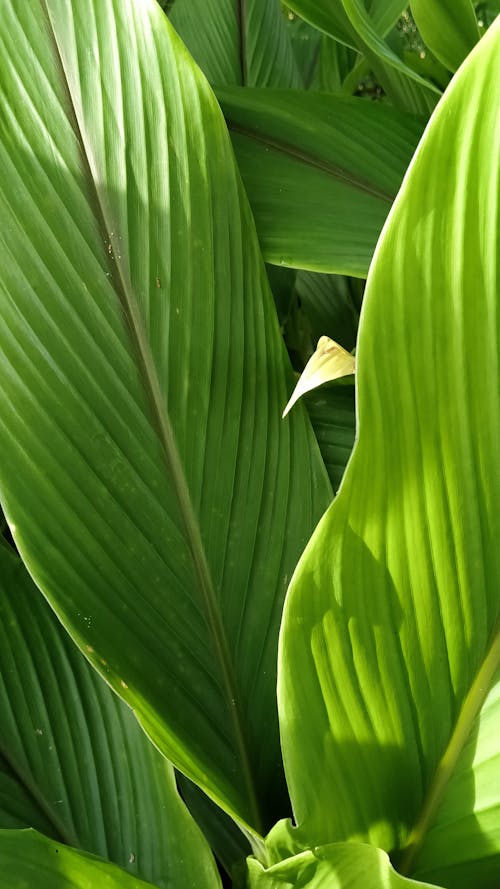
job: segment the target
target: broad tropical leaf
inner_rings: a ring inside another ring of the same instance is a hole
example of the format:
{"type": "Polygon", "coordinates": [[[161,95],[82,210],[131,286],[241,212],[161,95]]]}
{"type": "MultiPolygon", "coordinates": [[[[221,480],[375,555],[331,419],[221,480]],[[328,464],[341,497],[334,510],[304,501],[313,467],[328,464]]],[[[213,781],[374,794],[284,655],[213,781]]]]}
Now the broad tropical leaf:
{"type": "Polygon", "coordinates": [[[1,545],[0,550],[0,828],[33,827],[55,839],[104,857],[165,889],[211,889],[219,885],[215,864],[209,849],[177,793],[172,768],[156,750],[140,728],[129,708],[114,694],[84,658],[55,617],[18,558],[1,545]]]}
{"type": "Polygon", "coordinates": [[[401,877],[391,866],[388,856],[383,852],[370,846],[361,844],[332,844],[307,850],[266,868],[254,859],[249,859],[248,864],[249,872],[248,889],[291,889],[296,886],[305,889],[423,889],[429,885],[401,877]]]}
{"type": "Polygon", "coordinates": [[[419,148],[380,241],[367,283],[357,352],[358,440],[337,499],[319,526],[298,567],[287,599],[280,647],[279,696],[283,751],[296,820],[307,844],[349,839],[366,840],[391,851],[402,872],[438,878],[454,889],[471,885],[471,861],[481,861],[472,881],[475,889],[497,885],[500,860],[498,824],[500,747],[497,717],[500,597],[500,478],[497,467],[500,436],[499,222],[500,76],[500,21],[493,26],[461,68],[437,110],[419,148]]]}
{"type": "Polygon", "coordinates": [[[415,20],[420,32],[428,47],[445,66],[452,71],[456,70],[477,42],[480,36],[473,5],[472,0],[411,0],[411,9],[415,20]]]}
{"type": "Polygon", "coordinates": [[[420,119],[385,107],[377,107],[361,100],[311,92],[234,89],[217,91],[231,134],[239,166],[252,207],[263,252],[267,261],[280,265],[366,277],[376,241],[422,131],[423,123],[420,119]]]}
{"type": "Polygon", "coordinates": [[[154,0],[38,0],[28,6],[21,0],[6,0],[0,21],[0,44],[4,59],[0,74],[0,365],[2,373],[0,498],[23,560],[72,636],[115,690],[130,704],[160,750],[228,810],[259,832],[287,805],[278,739],[275,694],[276,646],[284,592],[298,556],[330,496],[329,483],[304,411],[285,426],[279,417],[290,390],[290,372],[250,214],[220,110],[208,86],[154,0]]]}
{"type": "Polygon", "coordinates": [[[103,860],[57,843],[31,830],[0,830],[0,889],[61,889],[123,889],[152,889],[153,884],[144,882],[125,872],[120,868],[103,860]]]}
{"type": "Polygon", "coordinates": [[[302,85],[291,44],[290,37],[281,8],[280,0],[225,0],[176,0],[170,18],[178,33],[211,83],[217,86],[236,85],[260,87],[298,87],[302,85]]]}

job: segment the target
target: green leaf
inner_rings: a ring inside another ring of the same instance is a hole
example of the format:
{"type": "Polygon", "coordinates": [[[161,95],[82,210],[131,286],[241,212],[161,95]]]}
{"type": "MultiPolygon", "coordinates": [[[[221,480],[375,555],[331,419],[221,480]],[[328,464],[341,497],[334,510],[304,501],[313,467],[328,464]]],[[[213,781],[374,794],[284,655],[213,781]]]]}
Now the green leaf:
{"type": "Polygon", "coordinates": [[[310,92],[258,90],[232,88],[217,92],[231,133],[239,166],[252,207],[263,252],[267,261],[280,265],[366,277],[376,241],[423,129],[423,121],[386,107],[375,106],[362,100],[310,92]]]}
{"type": "Polygon", "coordinates": [[[249,859],[248,864],[249,872],[248,889],[328,889],[388,889],[424,889],[424,884],[403,878],[392,868],[388,856],[383,852],[370,846],[361,844],[332,844],[305,851],[265,869],[256,859],[249,859]]]}
{"type": "MultiPolygon", "coordinates": [[[[357,49],[357,35],[349,16],[344,0],[291,0],[287,0],[287,5],[305,20],[315,27],[332,36],[335,40],[357,49]]],[[[403,0],[368,0],[366,10],[370,17],[373,27],[379,34],[384,35],[388,33],[394,25],[408,4],[403,0]]]]}
{"type": "Polygon", "coordinates": [[[356,423],[354,385],[336,385],[312,392],[305,397],[305,403],[334,492],[337,492],[353,447],[355,437],[356,423]]]}
{"type": "Polygon", "coordinates": [[[210,82],[216,86],[241,85],[264,87],[297,87],[302,85],[291,44],[290,37],[281,8],[280,0],[205,0],[176,0],[170,18],[171,22],[210,82]]]}
{"type": "Polygon", "coordinates": [[[313,338],[317,340],[322,335],[326,335],[338,342],[351,352],[356,343],[360,308],[364,282],[358,279],[354,279],[343,276],[318,274],[306,271],[299,271],[296,278],[295,289],[302,309],[306,315],[310,324],[313,338]]]}
{"type": "Polygon", "coordinates": [[[219,884],[213,856],[177,793],[172,767],[154,748],[140,728],[129,708],[110,690],[77,649],[35,587],[20,560],[2,547],[0,560],[0,828],[32,826],[58,840],[109,859],[129,871],[168,889],[211,889],[219,884]]]}
{"type": "Polygon", "coordinates": [[[178,773],[177,780],[182,796],[192,816],[205,835],[211,848],[228,875],[232,874],[236,866],[241,866],[252,852],[248,839],[233,820],[210,800],[198,787],[182,775],[178,773]]]}
{"type": "Polygon", "coordinates": [[[443,794],[442,801],[422,845],[418,851],[411,869],[419,878],[433,880],[456,889],[468,889],[472,886],[492,888],[497,887],[500,864],[500,853],[498,841],[498,827],[500,815],[500,795],[498,791],[499,760],[498,729],[500,722],[500,674],[498,672],[491,683],[491,689],[460,753],[443,794]]]}
{"type": "Polygon", "coordinates": [[[0,889],[30,889],[35,886],[39,889],[116,889],[146,889],[152,885],[127,874],[123,870],[100,859],[52,841],[33,831],[0,830],[0,889]]]}
{"type": "Polygon", "coordinates": [[[357,352],[358,440],[337,498],[319,526],[298,566],[287,598],[280,649],[279,696],[283,751],[295,815],[306,844],[350,839],[367,841],[391,851],[402,872],[437,877],[449,866],[446,886],[471,886],[471,860],[483,858],[472,885],[481,889],[497,884],[500,849],[497,818],[487,816],[498,807],[499,763],[498,723],[489,719],[487,693],[498,696],[500,562],[497,542],[500,532],[500,478],[497,469],[500,434],[499,373],[498,252],[500,243],[498,165],[500,141],[500,20],[485,36],[457,74],[429,125],[381,238],[366,287],[357,352]]]}
{"type": "Polygon", "coordinates": [[[477,42],[480,36],[473,5],[471,0],[411,0],[411,10],[419,30],[426,44],[438,59],[451,71],[455,71],[477,42]]]}
{"type": "Polygon", "coordinates": [[[0,73],[0,317],[0,364],[2,373],[0,497],[19,550],[36,581],[75,640],[120,696],[128,702],[159,749],[224,807],[258,832],[288,806],[281,768],[275,697],[276,649],[284,593],[298,556],[332,493],[312,432],[302,411],[290,426],[281,423],[281,411],[290,391],[291,375],[252,221],[220,110],[209,88],[155,2],[124,0],[46,0],[28,8],[22,0],[7,0],[0,21],[0,43],[5,60],[0,73]]]}

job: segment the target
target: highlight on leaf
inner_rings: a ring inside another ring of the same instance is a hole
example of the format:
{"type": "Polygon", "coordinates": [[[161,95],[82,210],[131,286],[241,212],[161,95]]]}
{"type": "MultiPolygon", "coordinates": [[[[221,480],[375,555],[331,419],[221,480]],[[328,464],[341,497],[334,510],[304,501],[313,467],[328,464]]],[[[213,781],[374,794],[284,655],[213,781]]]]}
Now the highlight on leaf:
{"type": "Polygon", "coordinates": [[[353,375],[355,371],[355,357],[332,339],[323,335],[318,342],[316,350],[309,360],[301,375],[293,392],[283,412],[283,419],[289,413],[291,409],[303,395],[325,384],[347,376],[353,375]]]}

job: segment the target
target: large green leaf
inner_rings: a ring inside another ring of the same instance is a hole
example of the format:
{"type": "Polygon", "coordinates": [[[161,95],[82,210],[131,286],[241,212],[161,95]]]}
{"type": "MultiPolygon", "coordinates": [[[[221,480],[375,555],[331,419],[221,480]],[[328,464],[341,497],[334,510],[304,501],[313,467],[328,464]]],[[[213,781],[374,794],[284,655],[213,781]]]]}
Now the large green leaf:
{"type": "Polygon", "coordinates": [[[249,876],[248,881],[248,889],[315,889],[418,889],[430,885],[404,878],[395,871],[391,865],[388,856],[383,852],[370,846],[361,844],[332,844],[308,850],[266,868],[253,858],[248,861],[249,876]]]}
{"type": "Polygon", "coordinates": [[[148,889],[153,884],[144,882],[126,873],[118,867],[95,857],[54,842],[32,831],[0,830],[0,889],[70,889],[148,889]]]}
{"type": "Polygon", "coordinates": [[[200,0],[176,0],[170,18],[177,31],[211,83],[218,86],[233,85],[244,85],[262,87],[297,87],[302,84],[296,63],[289,34],[281,8],[280,0],[200,0]]]}
{"type": "Polygon", "coordinates": [[[448,68],[453,71],[457,69],[479,39],[479,31],[474,11],[472,0],[411,0],[411,7],[414,18],[421,34],[429,48],[440,61],[448,68]]]}
{"type": "Polygon", "coordinates": [[[258,831],[287,808],[278,737],[275,690],[276,647],[284,593],[298,556],[331,494],[328,479],[304,411],[285,426],[280,418],[292,381],[252,221],[220,110],[209,88],[154,0],[40,0],[28,6],[21,0],[7,0],[1,15],[0,130],[0,363],[2,374],[0,495],[18,547],[33,576],[85,654],[133,709],[161,751],[223,806],[258,831]]]}
{"type": "Polygon", "coordinates": [[[311,92],[256,90],[232,88],[217,92],[231,133],[239,165],[252,207],[263,252],[267,261],[288,266],[365,277],[379,233],[423,129],[422,120],[385,107],[375,106],[362,100],[311,92]]]}
{"type": "Polygon", "coordinates": [[[361,838],[389,850],[403,850],[395,857],[404,873],[444,876],[449,887],[470,886],[472,864],[475,889],[497,885],[500,860],[498,821],[500,748],[497,711],[487,694],[498,696],[500,581],[500,478],[497,465],[500,434],[499,225],[500,69],[500,21],[493,26],[462,67],[437,110],[416,155],[379,244],[367,284],[357,354],[358,440],[337,499],[319,526],[298,568],[287,599],[280,649],[279,693],[283,751],[296,819],[307,844],[361,838]]]}
{"type": "Polygon", "coordinates": [[[19,558],[0,546],[0,828],[28,826],[37,828],[55,839],[100,855],[165,889],[212,889],[219,884],[215,864],[208,848],[177,793],[172,767],[154,748],[140,728],[129,708],[110,690],[77,649],[31,581],[19,558]]]}

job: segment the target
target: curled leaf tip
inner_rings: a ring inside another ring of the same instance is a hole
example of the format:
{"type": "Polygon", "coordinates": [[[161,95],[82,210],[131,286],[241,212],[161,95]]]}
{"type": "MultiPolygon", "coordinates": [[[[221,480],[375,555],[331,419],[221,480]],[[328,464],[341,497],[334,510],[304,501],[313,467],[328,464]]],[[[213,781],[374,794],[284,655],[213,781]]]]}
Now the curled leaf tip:
{"type": "Polygon", "coordinates": [[[324,384],[348,375],[352,375],[355,371],[355,357],[341,346],[327,336],[322,336],[318,341],[316,350],[310,358],[299,379],[290,399],[285,407],[282,417],[286,416],[297,401],[306,393],[324,384]]]}

